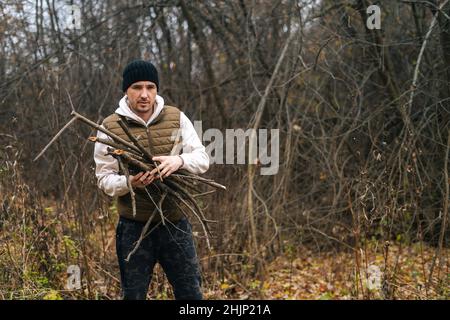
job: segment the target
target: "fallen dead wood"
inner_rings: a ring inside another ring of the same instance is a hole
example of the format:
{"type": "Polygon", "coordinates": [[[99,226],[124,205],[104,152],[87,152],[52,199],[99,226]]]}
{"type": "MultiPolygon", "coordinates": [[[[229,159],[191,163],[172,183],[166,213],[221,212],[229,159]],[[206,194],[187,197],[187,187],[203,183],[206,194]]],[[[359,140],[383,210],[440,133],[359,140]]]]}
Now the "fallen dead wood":
{"type": "MultiPolygon", "coordinates": [[[[161,195],[159,202],[155,203],[152,196],[149,191],[149,187],[144,187],[150,199],[154,204],[156,208],[143,228],[140,237],[135,246],[127,256],[127,261],[135,253],[141,242],[154,228],[148,231],[151,222],[158,211],[161,216],[161,221],[164,225],[166,219],[163,210],[163,205],[164,201],[173,201],[185,216],[197,219],[203,231],[208,248],[211,249],[210,240],[211,233],[208,224],[215,221],[206,219],[204,214],[196,199],[202,196],[211,194],[216,190],[211,190],[204,192],[200,189],[201,185],[218,189],[226,190],[226,187],[210,179],[207,179],[191,173],[185,170],[180,170],[163,179],[153,181],[161,195]]],[[[36,161],[62,133],[66,129],[76,120],[78,120],[106,134],[111,139],[104,139],[96,137],[89,137],[88,140],[95,143],[100,143],[108,145],[107,154],[112,156],[117,159],[120,169],[127,178],[127,183],[132,201],[133,215],[136,216],[136,203],[134,191],[129,181],[130,175],[135,174],[141,171],[152,171],[158,165],[152,160],[153,155],[139,143],[136,137],[134,137],[124,121],[120,120],[119,124],[127,135],[131,142],[126,141],[110,131],[80,114],[72,110],[72,118],[51,140],[39,154],[35,159],[36,161]]]]}

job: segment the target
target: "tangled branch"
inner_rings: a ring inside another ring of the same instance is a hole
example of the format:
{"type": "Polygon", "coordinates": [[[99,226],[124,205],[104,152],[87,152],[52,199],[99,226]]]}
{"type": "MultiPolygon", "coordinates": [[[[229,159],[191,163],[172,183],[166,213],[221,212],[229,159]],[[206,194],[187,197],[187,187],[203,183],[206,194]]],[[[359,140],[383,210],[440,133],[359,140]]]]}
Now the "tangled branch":
{"type": "MultiPolygon", "coordinates": [[[[153,182],[161,194],[159,202],[155,203],[149,191],[148,186],[144,187],[150,199],[155,205],[155,209],[147,221],[135,246],[128,255],[126,260],[128,261],[137,250],[142,241],[159,223],[147,233],[147,231],[157,211],[161,214],[161,221],[164,223],[165,218],[162,206],[165,201],[173,201],[186,217],[194,216],[199,222],[204,233],[208,249],[211,249],[210,240],[211,232],[207,223],[216,222],[205,218],[204,214],[196,199],[202,196],[208,195],[212,193],[217,189],[226,190],[226,187],[210,179],[207,179],[191,173],[185,170],[179,170],[168,177],[153,182]],[[198,187],[199,184],[203,184],[215,188],[206,192],[201,192],[198,187]]],[[[107,129],[88,119],[75,111],[72,111],[72,119],[55,135],[34,160],[36,161],[63,132],[66,129],[76,120],[78,120],[104,133],[112,140],[95,137],[89,137],[88,140],[95,143],[100,143],[108,145],[107,154],[112,156],[118,161],[120,169],[127,178],[127,185],[129,189],[132,203],[133,216],[136,216],[136,206],[135,193],[129,180],[131,170],[148,171],[158,168],[156,163],[152,159],[153,155],[146,149],[141,144],[133,135],[123,120],[119,119],[119,124],[130,139],[131,143],[121,138],[107,129]]]]}

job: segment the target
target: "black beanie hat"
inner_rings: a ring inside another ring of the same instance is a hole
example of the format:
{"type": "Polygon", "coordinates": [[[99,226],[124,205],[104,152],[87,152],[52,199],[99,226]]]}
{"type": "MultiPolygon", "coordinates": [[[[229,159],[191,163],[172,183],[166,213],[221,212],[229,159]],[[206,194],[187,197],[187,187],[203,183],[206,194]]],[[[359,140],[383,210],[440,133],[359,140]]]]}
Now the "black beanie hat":
{"type": "Polygon", "coordinates": [[[156,84],[158,90],[159,84],[158,73],[156,67],[152,63],[142,60],[134,60],[128,64],[125,68],[123,72],[123,76],[122,89],[124,93],[133,83],[140,81],[150,81],[156,84]]]}

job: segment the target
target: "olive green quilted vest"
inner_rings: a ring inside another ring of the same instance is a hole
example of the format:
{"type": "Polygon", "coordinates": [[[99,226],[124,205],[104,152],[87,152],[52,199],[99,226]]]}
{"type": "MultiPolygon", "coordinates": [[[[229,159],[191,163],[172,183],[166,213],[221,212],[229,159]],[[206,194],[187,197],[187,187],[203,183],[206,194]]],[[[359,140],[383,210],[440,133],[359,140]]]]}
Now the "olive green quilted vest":
{"type": "MultiPolygon", "coordinates": [[[[122,116],[131,132],[146,149],[154,156],[169,155],[175,142],[174,137],[177,131],[180,127],[180,109],[170,106],[164,106],[161,112],[148,127],[132,119],[122,116]]],[[[160,193],[153,183],[146,188],[153,199],[152,201],[146,191],[140,188],[135,188],[136,212],[136,217],[133,216],[131,197],[129,193],[123,196],[118,197],[117,205],[119,214],[123,217],[137,221],[146,222],[152,214],[155,208],[153,201],[158,205],[160,198],[160,193]]],[[[182,218],[183,214],[176,203],[166,197],[162,205],[164,216],[172,222],[176,222],[182,218]]],[[[129,138],[120,126],[117,121],[122,117],[115,113],[104,119],[103,124],[104,127],[127,141],[131,142],[129,138]]],[[[158,211],[154,216],[152,223],[160,222],[161,218],[158,211]]]]}

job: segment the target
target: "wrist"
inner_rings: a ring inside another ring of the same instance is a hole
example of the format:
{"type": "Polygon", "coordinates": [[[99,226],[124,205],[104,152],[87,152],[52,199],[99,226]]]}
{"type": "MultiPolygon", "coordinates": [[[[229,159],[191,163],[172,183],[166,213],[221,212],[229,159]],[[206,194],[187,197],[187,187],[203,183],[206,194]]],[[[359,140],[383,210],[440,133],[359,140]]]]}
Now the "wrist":
{"type": "Polygon", "coordinates": [[[179,169],[183,167],[184,165],[184,160],[180,155],[176,155],[180,158],[181,162],[181,166],[180,164],[179,169]]]}

